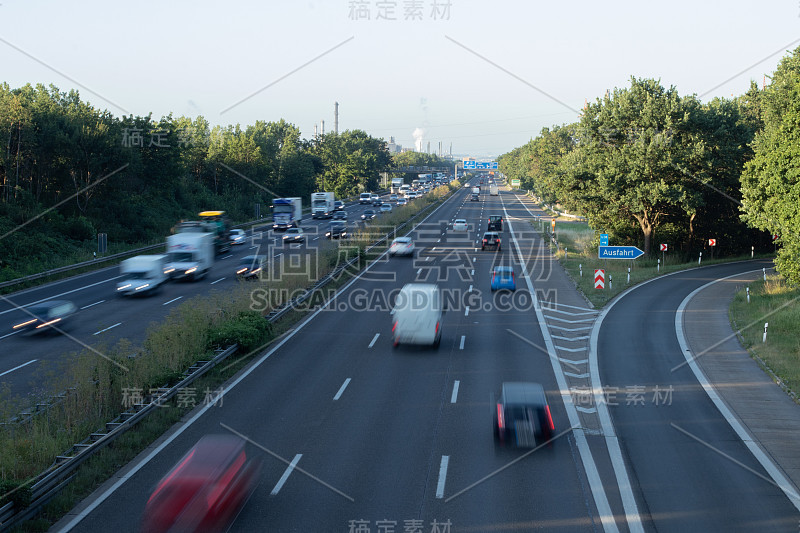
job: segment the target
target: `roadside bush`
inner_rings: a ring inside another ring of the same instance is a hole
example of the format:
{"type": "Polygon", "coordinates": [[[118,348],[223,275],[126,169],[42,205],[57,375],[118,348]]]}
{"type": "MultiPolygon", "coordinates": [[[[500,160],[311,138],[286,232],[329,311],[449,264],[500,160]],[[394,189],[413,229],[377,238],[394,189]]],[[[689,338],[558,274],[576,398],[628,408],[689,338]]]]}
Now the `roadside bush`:
{"type": "Polygon", "coordinates": [[[255,349],[268,341],[272,333],[272,325],[259,313],[255,311],[242,311],[235,317],[211,329],[209,333],[209,348],[220,346],[227,346],[235,343],[239,345],[241,350],[246,352],[255,349]]]}
{"type": "Polygon", "coordinates": [[[27,507],[30,503],[31,499],[31,490],[29,485],[21,486],[20,482],[8,480],[0,480],[0,508],[10,501],[13,502],[16,507],[23,508],[27,507]]]}

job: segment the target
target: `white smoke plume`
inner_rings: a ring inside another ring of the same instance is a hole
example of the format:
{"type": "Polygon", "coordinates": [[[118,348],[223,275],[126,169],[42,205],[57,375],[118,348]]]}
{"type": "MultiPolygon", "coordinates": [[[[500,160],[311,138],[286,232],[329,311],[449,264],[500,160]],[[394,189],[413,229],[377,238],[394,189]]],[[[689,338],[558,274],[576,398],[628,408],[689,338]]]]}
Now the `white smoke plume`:
{"type": "Polygon", "coordinates": [[[424,129],[418,127],[413,131],[412,135],[414,139],[415,147],[416,151],[421,152],[422,148],[423,138],[425,131],[424,129]]]}

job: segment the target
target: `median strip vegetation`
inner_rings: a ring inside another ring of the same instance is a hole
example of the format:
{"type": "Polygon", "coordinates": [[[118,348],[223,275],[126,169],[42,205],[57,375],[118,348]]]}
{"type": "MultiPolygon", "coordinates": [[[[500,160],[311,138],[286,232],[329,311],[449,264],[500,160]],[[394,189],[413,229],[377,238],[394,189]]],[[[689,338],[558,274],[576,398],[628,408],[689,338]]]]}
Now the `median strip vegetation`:
{"type": "MultiPolygon", "coordinates": [[[[385,250],[391,240],[365,252],[378,238],[444,200],[459,184],[455,182],[449,187],[439,187],[424,197],[363,226],[352,238],[342,240],[334,250],[306,249],[306,260],[317,268],[304,270],[301,276],[271,270],[262,281],[239,283],[233,290],[217,291],[193,298],[176,307],[162,323],[151,325],[142,344],[138,347],[124,338],[112,346],[98,346],[64,356],[59,363],[44,367],[41,378],[46,390],[38,400],[46,401],[57,391],[67,391],[64,398],[21,422],[13,421],[0,425],[0,507],[10,500],[23,507],[28,503],[31,480],[52,465],[58,455],[89,436],[136,401],[145,402],[151,390],[177,383],[185,370],[197,361],[211,359],[214,349],[235,343],[239,345],[241,355],[214,369],[194,383],[195,395],[191,402],[177,397],[132,431],[127,432],[80,467],[74,484],[46,506],[39,519],[26,522],[23,529],[27,531],[42,531],[172,425],[186,412],[206,401],[213,401],[221,385],[278,337],[290,329],[311,307],[305,306],[291,312],[274,325],[263,319],[266,315],[332,272],[339,265],[353,257],[361,258],[353,268],[325,287],[325,295],[341,287],[359,270],[385,250]],[[270,297],[256,301],[253,295],[265,288],[270,297]]],[[[10,420],[30,405],[31,398],[11,399],[6,391],[0,397],[0,420],[10,420]]],[[[325,299],[311,298],[317,306],[325,299]]]]}

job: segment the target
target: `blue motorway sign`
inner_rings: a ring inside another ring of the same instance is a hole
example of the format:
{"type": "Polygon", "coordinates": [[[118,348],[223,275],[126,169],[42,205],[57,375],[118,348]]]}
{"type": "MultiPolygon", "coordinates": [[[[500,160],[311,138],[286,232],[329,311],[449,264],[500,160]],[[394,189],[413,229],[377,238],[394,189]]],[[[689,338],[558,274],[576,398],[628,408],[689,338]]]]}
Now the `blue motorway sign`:
{"type": "Polygon", "coordinates": [[[466,170],[474,169],[483,170],[498,170],[498,163],[495,161],[487,162],[468,160],[463,160],[463,168],[466,170]]]}
{"type": "Polygon", "coordinates": [[[607,234],[601,234],[600,237],[600,246],[609,246],[609,235],[607,234]]]}
{"type": "Polygon", "coordinates": [[[598,249],[598,259],[636,259],[645,253],[643,251],[634,246],[600,246],[598,249]]]}

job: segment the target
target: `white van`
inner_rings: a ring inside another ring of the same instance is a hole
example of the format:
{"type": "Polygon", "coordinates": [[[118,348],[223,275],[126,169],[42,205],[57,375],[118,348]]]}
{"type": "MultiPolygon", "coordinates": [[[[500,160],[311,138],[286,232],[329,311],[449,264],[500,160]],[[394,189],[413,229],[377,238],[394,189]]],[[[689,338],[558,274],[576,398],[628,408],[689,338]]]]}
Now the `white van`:
{"type": "Polygon", "coordinates": [[[394,348],[401,343],[408,344],[430,345],[437,349],[441,339],[441,330],[442,316],[444,311],[441,292],[436,284],[416,283],[410,283],[403,286],[396,298],[394,307],[392,311],[393,323],[392,330],[394,348]]]}
{"type": "Polygon", "coordinates": [[[370,193],[361,193],[360,197],[359,198],[359,204],[368,204],[372,203],[372,194],[370,193]]]}

